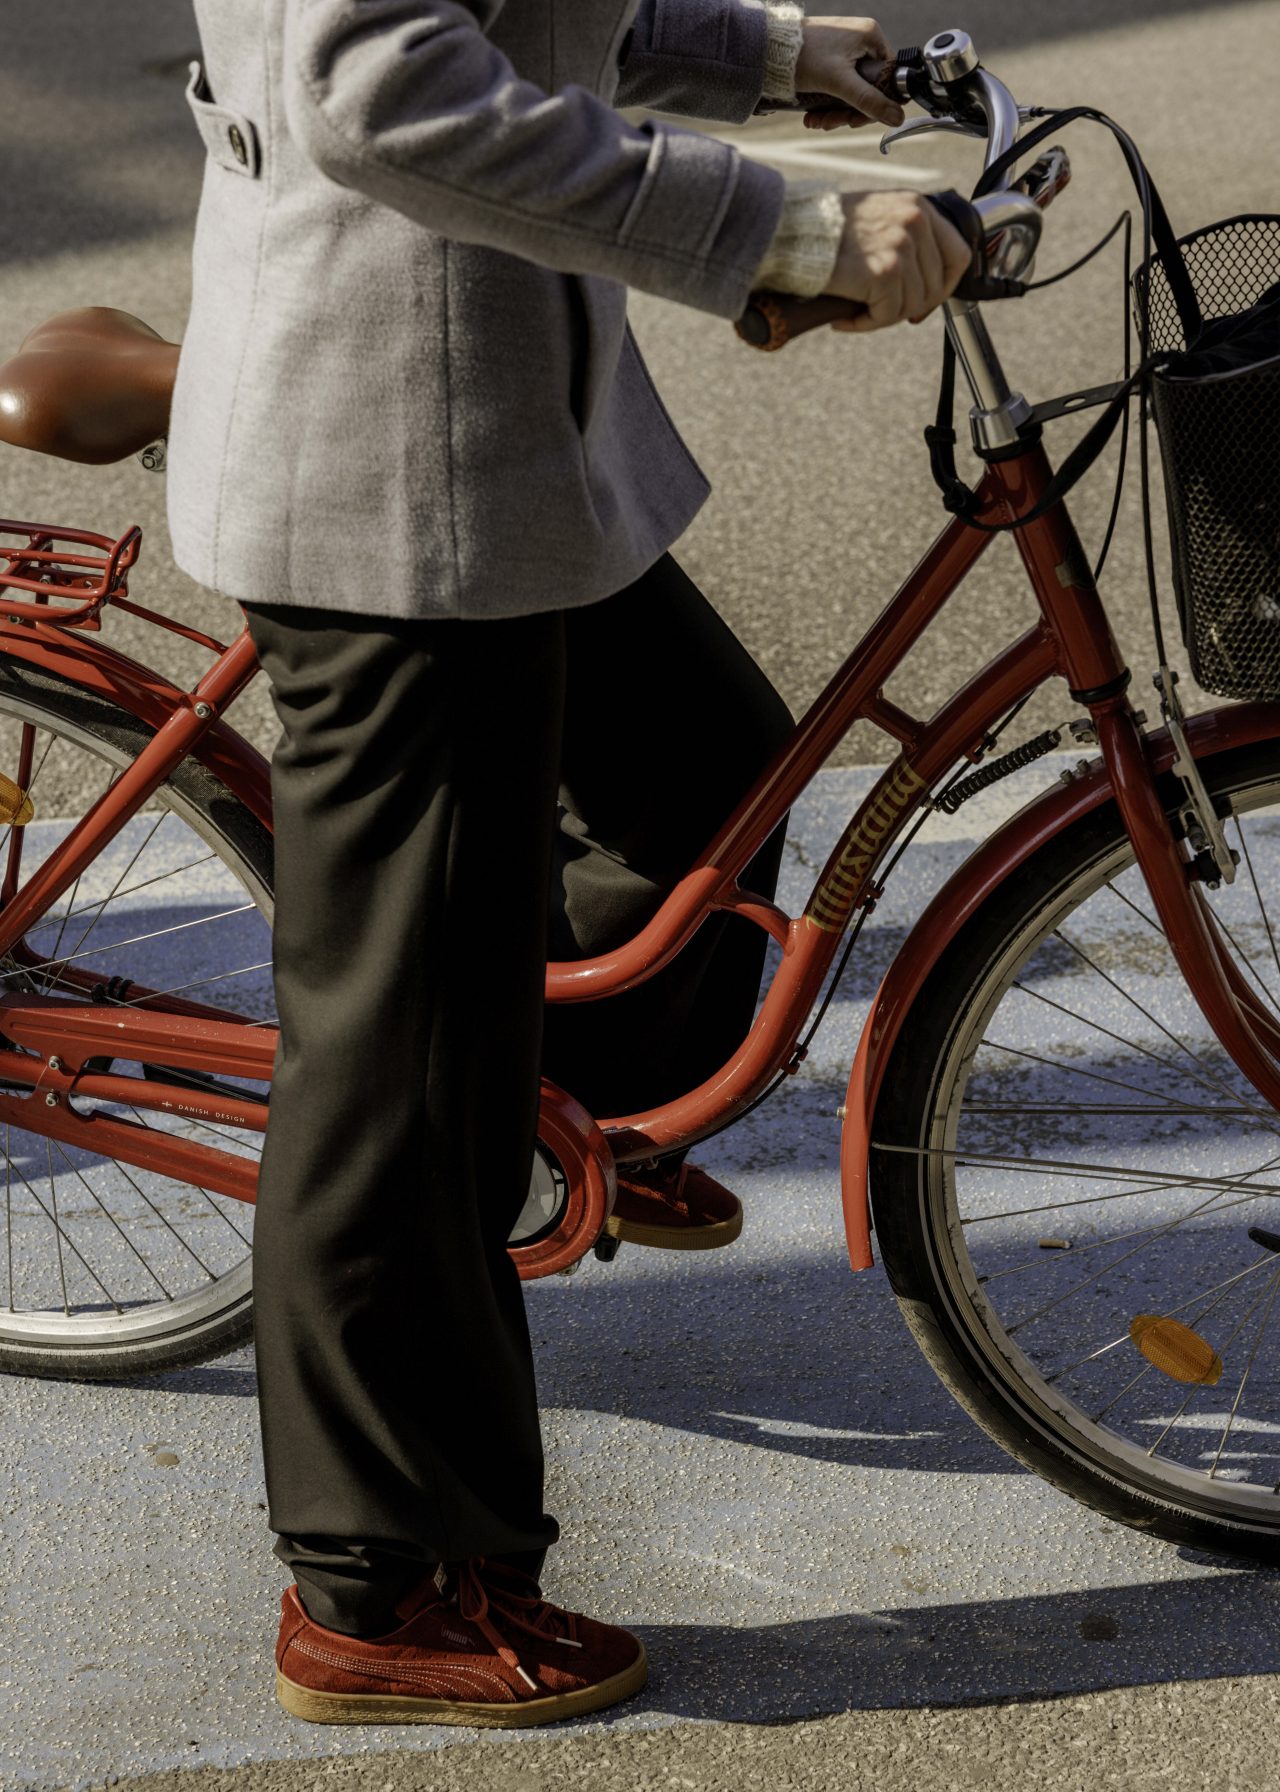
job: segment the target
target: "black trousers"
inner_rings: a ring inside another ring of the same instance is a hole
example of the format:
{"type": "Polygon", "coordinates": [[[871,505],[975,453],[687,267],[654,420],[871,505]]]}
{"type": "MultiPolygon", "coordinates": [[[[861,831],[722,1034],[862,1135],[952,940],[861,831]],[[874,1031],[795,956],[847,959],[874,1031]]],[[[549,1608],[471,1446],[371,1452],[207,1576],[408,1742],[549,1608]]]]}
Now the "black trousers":
{"type": "MultiPolygon", "coordinates": [[[[536,1571],[559,1529],[543,1508],[543,1463],[533,1367],[521,1288],[505,1244],[528,1191],[540,1067],[598,1115],[655,1104],[699,1082],[729,1056],[750,1022],[763,962],[764,934],[735,916],[713,918],[672,966],[636,991],[593,1004],[543,1008],[544,958],[593,955],[634,934],[792,727],[789,713],[762,673],[669,555],[629,588],[591,607],[490,622],[402,621],[286,606],[252,606],[248,615],[283,730],[272,765],[276,839],[275,983],[281,1031],[253,1242],[257,1374],[270,1528],[314,1618],[335,1629],[372,1635],[389,1627],[393,1602],[434,1561],[503,1554],[536,1571]]],[[[750,886],[772,894],[781,852],[781,828],[751,868],[750,886]]]]}

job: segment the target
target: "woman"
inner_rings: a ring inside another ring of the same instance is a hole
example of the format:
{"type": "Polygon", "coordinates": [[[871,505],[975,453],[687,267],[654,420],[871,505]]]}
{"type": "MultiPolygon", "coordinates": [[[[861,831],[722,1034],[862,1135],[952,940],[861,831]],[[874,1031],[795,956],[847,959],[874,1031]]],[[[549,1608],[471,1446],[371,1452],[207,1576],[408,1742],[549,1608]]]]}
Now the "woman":
{"type": "MultiPolygon", "coordinates": [[[[558,1527],[542,1508],[542,1454],[527,1325],[506,1241],[528,1190],[540,1067],[600,1115],[648,1105],[716,1070],[750,1019],[763,937],[736,917],[708,925],[669,971],[622,999],[550,1013],[542,1042],[544,957],[595,954],[633,933],[788,732],[786,708],[667,551],[709,494],[646,375],[625,319],[628,285],[733,318],[757,284],[863,300],[865,329],[923,316],[950,292],[969,260],[959,236],[917,196],[795,186],[709,135],[623,120],[614,103],[742,121],[766,98],[816,90],[839,98],[850,125],[902,114],[855,73],[859,58],[889,54],[873,20],[814,19],[774,0],[195,0],[204,54],[187,94],[210,156],[196,229],[192,302],[169,434],[169,522],[179,565],[245,605],[284,730],[272,767],[277,841],[275,972],[281,1032],[254,1241],[257,1364],[270,1523],[296,1583],[284,1593],[276,1685],[288,1710],[324,1721],[544,1722],[616,1702],[645,1682],[638,1639],[542,1600],[536,1577],[558,1527]]],[[[706,1245],[736,1236],[741,1205],[696,1167],[670,1160],[625,1173],[617,1213],[629,1239],[706,1245]]],[[[752,867],[752,887],[772,891],[778,840],[752,867]]]]}

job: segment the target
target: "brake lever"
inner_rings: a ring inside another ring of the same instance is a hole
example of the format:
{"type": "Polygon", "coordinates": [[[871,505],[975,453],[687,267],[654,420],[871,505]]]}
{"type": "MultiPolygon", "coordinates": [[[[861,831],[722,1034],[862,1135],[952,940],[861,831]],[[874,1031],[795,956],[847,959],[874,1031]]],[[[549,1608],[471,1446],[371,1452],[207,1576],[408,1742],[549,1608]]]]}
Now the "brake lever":
{"type": "Polygon", "coordinates": [[[937,118],[927,115],[906,122],[886,132],[880,139],[879,150],[882,155],[888,155],[892,146],[900,142],[933,132],[942,132],[978,138],[986,136],[985,129],[974,125],[968,125],[955,118],[937,118]]]}
{"type": "MultiPolygon", "coordinates": [[[[911,119],[885,133],[879,141],[880,153],[887,156],[894,144],[933,132],[941,132],[975,138],[986,138],[987,132],[986,122],[967,122],[953,115],[926,114],[922,117],[911,119]]],[[[1018,107],[1019,123],[1025,123],[1039,115],[1035,109],[1018,107]]]]}

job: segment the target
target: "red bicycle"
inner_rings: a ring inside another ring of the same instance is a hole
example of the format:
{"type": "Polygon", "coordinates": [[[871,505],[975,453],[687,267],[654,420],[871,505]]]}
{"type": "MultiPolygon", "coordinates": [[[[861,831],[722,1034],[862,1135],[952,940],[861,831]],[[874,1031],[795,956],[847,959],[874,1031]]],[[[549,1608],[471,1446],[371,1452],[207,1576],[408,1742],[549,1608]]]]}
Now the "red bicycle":
{"type": "MultiPolygon", "coordinates": [[[[1280,706],[1243,702],[1183,721],[1163,673],[1164,726],[1148,730],[1128,699],[1129,673],[1046,454],[1039,414],[1009,386],[977,301],[952,299],[946,328],[973,395],[974,444],[985,465],[974,508],[950,522],[795,729],[793,737],[637,937],[609,956],[548,967],[550,1001],[604,1000],[656,973],[716,910],[743,914],[776,941],[775,965],[753,1027],[718,1074],[661,1110],[591,1117],[566,1093],[544,1084],[539,1148],[512,1253],[526,1278],[610,1256],[614,1165],[663,1153],[721,1130],[787,1077],[907,839],[924,818],[1065,737],[1098,752],[988,838],[928,906],[882,984],[858,1046],[843,1112],[842,1195],[852,1266],[871,1265],[870,1220],[902,1310],[935,1369],[972,1416],[1023,1464],[1109,1516],[1168,1538],[1268,1561],[1280,1560],[1280,1350],[1272,1321],[1280,1285],[1280,1238],[1253,1224],[1280,1195],[1280,952],[1263,893],[1280,857],[1280,706]],[[925,721],[884,697],[883,686],[986,549],[994,526],[1011,527],[1040,617],[925,721]],[[802,912],[791,916],[738,883],[756,851],[859,717],[891,735],[899,751],[832,848],[802,912]],[[1064,728],[992,761],[993,744],[1031,693],[1053,679],[1066,685],[1064,728]]],[[[0,1103],[6,1178],[0,1263],[0,1370],[44,1376],[117,1377],[211,1358],[249,1335],[251,1215],[276,1042],[270,986],[271,816],[267,765],[223,719],[258,668],[247,631],[228,644],[137,605],[126,594],[141,537],[0,523],[0,954],[0,1103]],[[104,645],[93,631],[114,607],[203,644],[214,661],[190,691],[104,645]]],[[[86,461],[161,454],[177,349],[125,314],[95,308],[50,319],[0,373],[0,433],[17,444],[86,461]]],[[[1000,172],[1022,123],[1013,97],[950,32],[914,60],[932,123],[983,136],[991,191],[977,206],[989,280],[1023,275],[1067,163],[1057,150],[1015,187],[1000,172]]],[[[771,341],[825,316],[824,302],[760,302],[771,341]]]]}

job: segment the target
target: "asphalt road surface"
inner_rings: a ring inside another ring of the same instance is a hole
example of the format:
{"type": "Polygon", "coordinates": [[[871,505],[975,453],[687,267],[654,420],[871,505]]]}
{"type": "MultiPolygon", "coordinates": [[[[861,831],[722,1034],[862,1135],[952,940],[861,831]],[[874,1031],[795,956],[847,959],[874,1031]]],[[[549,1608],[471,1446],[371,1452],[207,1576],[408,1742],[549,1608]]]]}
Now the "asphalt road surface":
{"type": "MultiPolygon", "coordinates": [[[[797,710],[810,701],[944,521],[920,434],[935,405],[940,323],[854,338],[821,331],[771,358],[740,345],[725,321],[637,294],[634,325],[667,403],[716,490],[676,551],[797,710]]],[[[27,329],[58,310],[95,302],[132,311],[172,340],[181,338],[189,297],[189,245],[203,152],[182,97],[187,59],[199,46],[187,5],[157,0],[113,0],[110,8],[86,8],[81,0],[47,0],[7,18],[0,67],[0,134],[5,176],[0,208],[0,346],[15,348],[27,329]]],[[[911,0],[885,22],[896,42],[916,42],[947,23],[967,25],[987,60],[1025,103],[1092,102],[1113,113],[1141,144],[1179,230],[1273,203],[1280,156],[1280,40],[1272,4],[1190,6],[1171,0],[1136,0],[1122,11],[1094,0],[1009,4],[975,0],[963,18],[911,0]]],[[[111,469],[74,468],[0,447],[0,514],[117,530],[139,521],[146,541],[134,593],[215,631],[234,628],[236,610],[174,570],[167,551],[162,482],[132,461],[111,469]]],[[[1012,379],[1036,400],[1113,378],[1122,367],[1120,254],[1111,249],[1079,277],[990,315],[1012,379]]],[[[849,185],[971,185],[978,171],[975,145],[939,135],[883,160],[871,132],[819,135],[777,115],[725,132],[798,179],[830,171],[849,185]]],[[[1032,617],[1032,603],[1013,545],[999,540],[891,686],[926,709],[1032,617]]],[[[1116,149],[1096,126],[1070,129],[1075,181],[1050,212],[1039,271],[1063,267],[1101,235],[1133,198],[1116,149]]],[[[1119,635],[1145,683],[1149,632],[1133,491],[1104,585],[1119,635]]],[[[200,651],[117,620],[114,634],[189,678],[201,663],[200,651]]],[[[1083,488],[1075,506],[1086,545],[1099,544],[1111,496],[1104,465],[1083,488]]],[[[274,733],[260,683],[244,697],[240,725],[265,745],[274,733]]],[[[840,764],[888,756],[883,736],[862,726],[843,745],[840,764]]],[[[1032,729],[1062,718],[1061,688],[1047,690],[1027,714],[1032,729]]],[[[1050,443],[1068,446],[1082,424],[1055,424],[1050,443]]]]}
{"type": "MultiPolygon", "coordinates": [[[[289,1722],[271,1704],[269,1655],[279,1584],[263,1521],[250,1358],[116,1388],[9,1381],[0,1390],[8,1446],[0,1479],[0,1785],[9,1791],[79,1785],[444,1788],[482,1780],[500,1792],[569,1786],[1024,1787],[1266,1786],[1274,1783],[1276,1578],[1193,1557],[1102,1522],[1017,1469],[955,1409],[914,1350],[880,1271],[850,1277],[838,1233],[832,1104],[877,967],[899,937],[906,910],[885,905],[850,1002],[834,1013],[812,1081],[704,1154],[745,1195],[753,1223],[725,1262],[633,1253],[532,1294],[556,1506],[568,1522],[547,1590],[642,1628],[658,1668],[650,1692],[617,1715],[558,1734],[479,1743],[467,1733],[315,1730],[289,1722]],[[157,1439],[180,1461],[155,1465],[157,1439]]],[[[816,693],[941,522],[919,433],[932,408],[939,347],[937,322],[862,339],[817,335],[768,360],[742,347],[723,321],[636,295],[635,327],[669,406],[716,489],[677,552],[798,710],[816,693]]],[[[6,17],[0,67],[0,352],[57,309],[114,304],[181,338],[201,155],[181,94],[196,39],[188,8],[171,0],[47,0],[6,17]]],[[[910,1],[884,22],[899,43],[960,23],[1024,102],[1101,104],[1138,137],[1179,229],[1278,203],[1280,42],[1273,5],[1003,4],[982,0],[946,15],[910,1]]],[[[0,448],[0,514],[147,535],[134,595],[217,632],[235,627],[235,607],[176,572],[167,553],[162,482],[136,465],[79,469],[0,448]]],[[[1120,365],[1119,259],[1111,252],[1077,279],[991,315],[1013,379],[1037,399],[1114,376],[1120,365]]],[[[899,678],[913,707],[927,708],[1031,616],[1015,552],[999,542],[899,678]]],[[[728,133],[796,177],[833,169],[846,184],[966,185],[976,172],[972,145],[934,138],[883,164],[868,133],[820,139],[777,117],[728,133]]],[[[1050,214],[1041,272],[1073,260],[1131,200],[1115,149],[1079,125],[1070,134],[1076,180],[1050,214]]],[[[1106,582],[1119,633],[1141,669],[1147,638],[1132,494],[1106,582]]],[[[187,679],[201,663],[196,650],[118,619],[111,637],[187,679]]],[[[795,834],[822,840],[862,774],[824,781],[795,834]]],[[[1110,494],[1099,472],[1077,504],[1086,543],[1099,539],[1110,494]]],[[[919,875],[925,883],[991,814],[975,805],[919,875]]],[[[273,731],[261,686],[242,699],[240,725],[263,746],[273,731]]],[[[884,755],[882,738],[860,728],[841,752],[848,765],[884,755]]],[[[1067,712],[1056,691],[1028,713],[1028,734],[1067,712]]]]}
{"type": "MultiPolygon", "coordinates": [[[[218,1788],[447,1788],[478,1784],[519,1792],[570,1786],[734,1788],[986,1787],[1021,1792],[1034,1779],[1065,1788],[1272,1785],[1280,1577],[1171,1546],[1109,1522],[1019,1468],[949,1398],[905,1328],[882,1267],[853,1276],[844,1251],[838,1193],[839,1102],[866,1005],[921,903],[1001,815],[1061,775],[1059,755],[930,824],[888,889],[802,1072],[772,1101],[698,1153],[745,1200],[747,1226],[727,1252],[683,1255],[624,1247],[615,1261],[530,1285],[529,1302],[548,1443],[548,1504],[565,1532],[547,1567],[549,1595],[639,1629],[654,1665],[650,1687],[621,1709],[550,1734],[302,1725],[275,1706],[271,1660],[282,1577],[266,1532],[252,1355],[110,1385],[0,1378],[8,1479],[0,1482],[0,1601],[6,1645],[0,1675],[0,1785],[10,1792],[162,1785],[184,1792],[196,1767],[218,1788]],[[1179,1777],[1169,1777],[1170,1726],[1176,1726],[1179,1777]]],[[[826,772],[792,815],[780,899],[794,911],[871,772],[826,772]]],[[[94,936],[96,951],[228,906],[216,864],[175,885],[147,879],[94,936]]],[[[185,981],[207,930],[156,933],[140,975],[185,981]]],[[[1048,1049],[1039,1011],[1023,1016],[1013,1043],[1048,1049]]],[[[1143,975],[1142,940],[1119,943],[1129,978],[1143,975]]],[[[65,1168],[59,1211],[86,1206],[65,1168]]],[[[1265,1425],[1243,1427],[1248,1448],[1271,1448],[1265,1425]]],[[[1224,1234],[1233,1253],[1250,1250],[1237,1223],[1224,1234]]],[[[39,1189],[42,1160],[21,1171],[39,1189]]]]}

